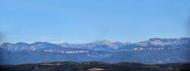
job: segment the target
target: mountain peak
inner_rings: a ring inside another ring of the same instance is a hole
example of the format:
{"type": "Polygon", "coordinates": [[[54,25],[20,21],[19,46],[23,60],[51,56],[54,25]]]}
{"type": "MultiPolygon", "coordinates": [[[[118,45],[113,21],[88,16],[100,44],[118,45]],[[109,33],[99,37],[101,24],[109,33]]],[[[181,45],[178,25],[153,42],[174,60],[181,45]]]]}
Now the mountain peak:
{"type": "Polygon", "coordinates": [[[186,42],[188,43],[189,40],[190,42],[190,38],[182,38],[178,39],[174,38],[166,38],[168,39],[164,38],[152,38],[146,41],[139,42],[138,44],[143,46],[152,45],[164,46],[167,45],[174,45],[179,44],[183,42],[187,43],[186,42]]]}
{"type": "Polygon", "coordinates": [[[113,43],[111,41],[107,40],[96,40],[98,41],[94,41],[93,43],[104,44],[113,43]]]}
{"type": "Polygon", "coordinates": [[[123,43],[115,41],[103,40],[98,40],[90,44],[93,44],[93,46],[100,45],[105,45],[114,49],[118,49],[121,44],[123,44],[123,43]]]}

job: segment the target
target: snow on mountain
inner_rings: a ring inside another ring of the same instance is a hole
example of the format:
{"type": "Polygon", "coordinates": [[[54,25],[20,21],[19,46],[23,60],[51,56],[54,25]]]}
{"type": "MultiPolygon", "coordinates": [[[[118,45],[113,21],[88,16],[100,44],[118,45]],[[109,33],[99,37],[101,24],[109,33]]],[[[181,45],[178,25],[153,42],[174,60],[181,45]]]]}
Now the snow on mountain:
{"type": "Polygon", "coordinates": [[[145,46],[149,45],[153,45],[164,46],[168,45],[177,44],[178,42],[178,40],[176,39],[165,39],[155,38],[151,38],[153,39],[148,39],[150,40],[146,41],[139,42],[139,45],[145,46]]]}
{"type": "Polygon", "coordinates": [[[171,47],[175,48],[175,46],[182,45],[188,45],[189,42],[190,44],[189,38],[172,39],[163,39],[157,38],[153,38],[146,41],[143,41],[138,43],[128,44],[120,42],[104,40],[99,40],[91,43],[83,44],[73,44],[65,43],[59,44],[44,42],[38,42],[32,43],[28,44],[30,43],[26,43],[20,42],[15,44],[9,43],[5,43],[1,44],[0,48],[5,48],[9,50],[39,50],[48,49],[52,50],[59,49],[81,49],[98,50],[111,50],[126,49],[124,48],[129,49],[126,47],[132,46],[133,49],[131,50],[142,50],[147,49],[152,50],[156,49],[155,47],[157,47],[157,49],[161,50],[162,50],[166,47],[171,47]]]}
{"type": "Polygon", "coordinates": [[[124,61],[133,62],[139,62],[144,61],[144,63],[160,63],[156,61],[162,61],[161,63],[180,62],[190,62],[190,61],[187,60],[190,59],[190,57],[187,57],[188,53],[189,50],[190,52],[190,38],[169,39],[153,38],[146,41],[144,41],[137,43],[131,43],[131,44],[119,42],[104,40],[99,40],[91,43],[81,44],[60,43],[39,42],[31,43],[25,43],[21,42],[13,44],[14,43],[4,43],[0,45],[0,52],[2,56],[1,60],[5,60],[5,64],[10,62],[11,63],[26,63],[22,61],[28,60],[32,60],[29,62],[34,62],[37,60],[41,61],[45,60],[50,61],[58,60],[85,61],[95,60],[105,62],[126,62],[124,61]],[[12,60],[14,56],[18,58],[19,59],[12,60]]]}
{"type": "Polygon", "coordinates": [[[118,49],[126,44],[124,43],[114,41],[104,40],[100,40],[90,43],[89,44],[88,42],[86,47],[91,49],[100,50],[114,50],[118,49]]]}

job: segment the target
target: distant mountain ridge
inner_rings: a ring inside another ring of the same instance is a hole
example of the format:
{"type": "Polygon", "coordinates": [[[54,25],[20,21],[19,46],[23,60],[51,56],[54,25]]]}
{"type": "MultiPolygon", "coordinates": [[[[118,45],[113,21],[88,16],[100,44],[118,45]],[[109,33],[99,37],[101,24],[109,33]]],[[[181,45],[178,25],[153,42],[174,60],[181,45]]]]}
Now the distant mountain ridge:
{"type": "Polygon", "coordinates": [[[82,44],[76,44],[64,43],[60,44],[46,42],[42,42],[28,43],[21,42],[13,44],[11,43],[2,43],[0,46],[0,53],[1,57],[0,60],[0,64],[19,64],[32,63],[36,63],[50,61],[75,61],[79,62],[90,61],[98,61],[111,63],[126,62],[135,62],[152,64],[163,63],[176,63],[181,62],[183,63],[190,62],[190,58],[189,54],[190,48],[190,38],[179,38],[169,39],[157,38],[153,38],[146,41],[142,41],[137,43],[130,43],[114,42],[106,40],[101,40],[90,43],[82,44]]]}

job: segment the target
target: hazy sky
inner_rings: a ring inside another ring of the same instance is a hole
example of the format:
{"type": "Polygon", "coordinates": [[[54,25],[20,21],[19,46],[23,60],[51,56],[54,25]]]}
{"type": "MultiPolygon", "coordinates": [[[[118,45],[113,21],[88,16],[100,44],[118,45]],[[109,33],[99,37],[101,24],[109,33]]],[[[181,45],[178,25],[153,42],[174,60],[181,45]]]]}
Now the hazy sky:
{"type": "Polygon", "coordinates": [[[189,36],[188,32],[188,20],[190,17],[190,0],[0,0],[0,33],[4,39],[3,42],[33,42],[37,41],[60,42],[65,42],[78,43],[89,42],[97,40],[105,39],[126,42],[135,42],[148,39],[149,38],[157,37],[164,38],[172,38],[187,37],[189,36]]]}

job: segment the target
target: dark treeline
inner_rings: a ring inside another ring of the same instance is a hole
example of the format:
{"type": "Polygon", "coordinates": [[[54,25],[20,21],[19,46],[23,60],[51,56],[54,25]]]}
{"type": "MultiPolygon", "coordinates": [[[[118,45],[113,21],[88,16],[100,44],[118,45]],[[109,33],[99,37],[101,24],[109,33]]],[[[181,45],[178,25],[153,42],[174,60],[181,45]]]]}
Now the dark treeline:
{"type": "Polygon", "coordinates": [[[132,63],[128,63],[126,62],[124,63],[110,64],[98,62],[85,62],[81,63],[71,62],[52,62],[50,63],[46,63],[30,64],[14,65],[1,65],[0,67],[1,71],[88,71],[88,69],[95,68],[100,68],[105,69],[102,71],[190,71],[190,63],[184,63],[162,64],[151,64],[153,65],[148,64],[132,63]]]}

